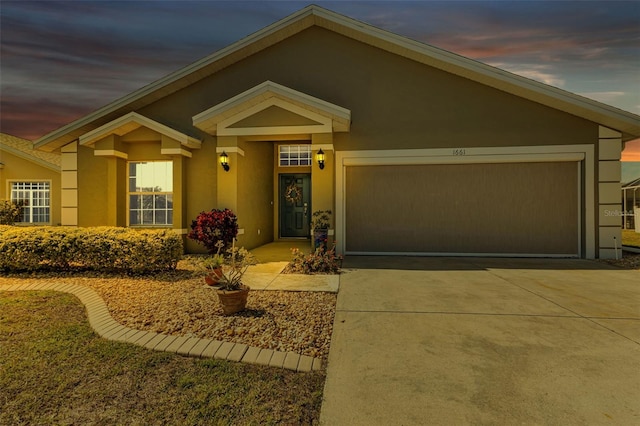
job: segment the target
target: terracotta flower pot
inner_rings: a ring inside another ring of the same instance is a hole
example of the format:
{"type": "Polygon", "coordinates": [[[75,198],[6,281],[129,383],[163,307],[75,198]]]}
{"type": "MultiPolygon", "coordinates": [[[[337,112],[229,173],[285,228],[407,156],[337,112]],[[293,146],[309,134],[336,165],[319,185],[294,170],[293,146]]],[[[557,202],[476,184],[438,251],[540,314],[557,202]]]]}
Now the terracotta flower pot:
{"type": "Polygon", "coordinates": [[[221,268],[217,268],[212,271],[212,272],[207,274],[204,279],[205,279],[206,284],[210,286],[215,286],[218,284],[220,276],[221,276],[222,272],[221,268]]]}
{"type": "Polygon", "coordinates": [[[222,305],[223,309],[224,315],[231,315],[235,313],[239,312],[245,309],[247,301],[247,298],[250,288],[243,284],[239,290],[217,290],[217,294],[222,305]]]}

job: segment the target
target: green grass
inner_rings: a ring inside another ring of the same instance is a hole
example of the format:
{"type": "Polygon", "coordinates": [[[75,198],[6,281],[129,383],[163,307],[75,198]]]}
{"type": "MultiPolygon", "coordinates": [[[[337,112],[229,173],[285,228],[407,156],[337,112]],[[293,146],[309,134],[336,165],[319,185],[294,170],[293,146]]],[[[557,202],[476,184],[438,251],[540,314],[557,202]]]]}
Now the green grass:
{"type": "Polygon", "coordinates": [[[640,233],[637,233],[633,230],[622,230],[622,244],[624,245],[636,247],[640,248],[640,233]]]}
{"type": "Polygon", "coordinates": [[[0,292],[0,425],[48,424],[209,425],[317,424],[325,376],[321,373],[299,373],[278,369],[210,359],[197,359],[149,350],[125,343],[107,341],[97,336],[88,324],[83,306],[71,295],[45,291],[39,292],[0,292]]]}

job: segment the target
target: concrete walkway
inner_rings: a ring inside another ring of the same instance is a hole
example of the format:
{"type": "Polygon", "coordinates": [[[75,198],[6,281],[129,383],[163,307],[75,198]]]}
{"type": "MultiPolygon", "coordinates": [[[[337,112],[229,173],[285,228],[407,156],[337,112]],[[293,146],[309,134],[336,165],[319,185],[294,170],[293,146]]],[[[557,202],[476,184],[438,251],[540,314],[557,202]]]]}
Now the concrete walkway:
{"type": "Polygon", "coordinates": [[[250,266],[242,279],[244,283],[254,290],[304,291],[333,292],[337,292],[339,288],[339,275],[314,275],[292,274],[281,274],[282,270],[287,266],[288,262],[271,262],[250,266]]]}
{"type": "Polygon", "coordinates": [[[340,275],[317,275],[285,274],[281,273],[292,258],[292,249],[296,248],[304,253],[308,254],[311,248],[311,241],[302,239],[301,240],[281,241],[269,243],[250,250],[260,263],[249,267],[242,280],[253,289],[258,290],[310,291],[329,292],[337,292],[339,288],[340,275]]]}
{"type": "Polygon", "coordinates": [[[7,286],[0,286],[0,291],[20,291],[51,290],[74,294],[86,307],[89,323],[98,335],[106,339],[130,343],[153,350],[171,352],[188,356],[213,358],[272,366],[291,370],[307,372],[322,369],[322,360],[290,352],[283,352],[253,347],[243,344],[192,337],[176,336],[132,329],[124,326],[115,321],[111,316],[104,301],[94,290],[80,285],[44,283],[40,279],[39,282],[7,286]]]}
{"type": "Polygon", "coordinates": [[[618,270],[596,262],[579,260],[416,258],[345,258],[346,273],[342,274],[320,421],[324,425],[421,425],[608,424],[625,425],[640,424],[640,271],[618,270]]]}

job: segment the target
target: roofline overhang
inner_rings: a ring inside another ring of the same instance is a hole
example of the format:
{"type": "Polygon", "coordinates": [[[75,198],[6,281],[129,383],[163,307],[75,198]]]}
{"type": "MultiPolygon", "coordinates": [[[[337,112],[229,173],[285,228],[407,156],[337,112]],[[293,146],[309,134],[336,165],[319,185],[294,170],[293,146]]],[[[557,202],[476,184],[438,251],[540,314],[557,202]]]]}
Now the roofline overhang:
{"type": "MultiPolygon", "coordinates": [[[[240,130],[229,128],[236,122],[274,105],[314,121],[318,124],[318,133],[339,132],[345,132],[349,131],[351,120],[351,111],[347,109],[323,100],[267,80],[260,84],[239,94],[192,117],[193,126],[211,134],[221,134],[225,130],[231,132],[240,130]]],[[[300,131],[296,130],[296,126],[292,126],[290,133],[306,133],[308,130],[300,131]]]]}
{"type": "Polygon", "coordinates": [[[310,5],[212,54],[123,97],[38,139],[34,145],[47,151],[52,151],[76,139],[81,135],[92,130],[93,124],[102,125],[128,110],[137,109],[193,83],[256,52],[276,43],[314,25],[322,27],[346,36],[434,67],[585,119],[623,133],[623,141],[640,137],[640,116],[509,72],[381,29],[314,5],[310,5]]]}
{"type": "Polygon", "coordinates": [[[121,136],[140,127],[144,127],[148,128],[177,141],[183,146],[190,148],[201,148],[201,141],[169,127],[165,125],[135,112],[131,112],[105,124],[89,132],[82,135],[78,138],[80,145],[91,145],[103,138],[111,134],[116,134],[121,136]]]}
{"type": "Polygon", "coordinates": [[[32,156],[25,152],[3,144],[0,144],[2,150],[28,161],[49,169],[56,172],[61,172],[61,167],[55,164],[50,163],[45,160],[32,156]]]}

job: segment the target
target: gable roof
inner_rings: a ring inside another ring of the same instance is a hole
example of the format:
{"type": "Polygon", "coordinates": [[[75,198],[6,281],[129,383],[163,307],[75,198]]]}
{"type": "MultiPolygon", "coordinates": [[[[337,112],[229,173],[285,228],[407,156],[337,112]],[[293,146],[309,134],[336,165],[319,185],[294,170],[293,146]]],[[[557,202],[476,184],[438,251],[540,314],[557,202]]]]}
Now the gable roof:
{"type": "Polygon", "coordinates": [[[139,109],[183,88],[251,55],[313,26],[318,26],[390,52],[445,71],[571,114],[622,132],[624,141],[640,137],[640,116],[485,64],[455,54],[423,43],[406,38],[314,5],[310,5],[257,32],[250,35],[210,55],[156,81],[42,137],[35,142],[36,147],[51,151],[130,111],[139,109]]]}
{"type": "Polygon", "coordinates": [[[622,185],[622,189],[636,188],[640,188],[640,178],[639,178],[634,179],[634,180],[622,185]]]}
{"type": "Polygon", "coordinates": [[[194,126],[212,134],[225,135],[274,134],[290,134],[332,132],[344,132],[350,130],[351,112],[347,109],[330,103],[270,81],[266,81],[196,115],[192,119],[194,126]],[[302,125],[281,126],[255,127],[251,129],[232,128],[243,120],[273,107],[280,108],[308,121],[302,125]]]}
{"type": "MultiPolygon", "coordinates": [[[[58,154],[34,150],[33,144],[31,141],[4,133],[0,133],[0,151],[4,151],[9,153],[55,171],[60,171],[61,163],[61,156],[58,154]]],[[[2,158],[0,155],[0,163],[3,163],[2,158]]]]}
{"type": "Polygon", "coordinates": [[[116,134],[121,136],[142,127],[148,128],[177,141],[182,145],[191,148],[200,148],[201,142],[194,138],[184,134],[135,112],[131,112],[127,114],[101,126],[79,137],[79,141],[80,145],[90,145],[102,138],[110,134],[116,134]]]}

